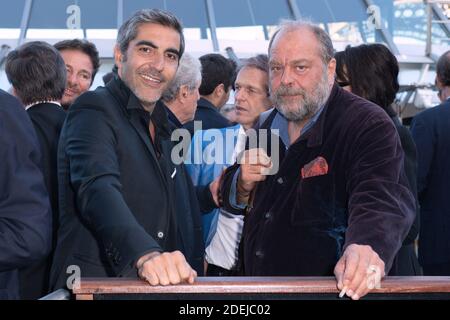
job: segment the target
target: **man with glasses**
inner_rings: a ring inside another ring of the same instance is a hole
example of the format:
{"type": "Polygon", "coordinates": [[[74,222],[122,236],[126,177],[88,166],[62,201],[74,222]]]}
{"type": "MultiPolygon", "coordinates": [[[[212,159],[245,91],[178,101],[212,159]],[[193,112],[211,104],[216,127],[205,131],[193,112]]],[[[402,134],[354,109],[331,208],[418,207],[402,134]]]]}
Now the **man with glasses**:
{"type": "MultiPolygon", "coordinates": [[[[206,130],[197,132],[192,141],[190,159],[191,163],[187,164],[187,168],[195,184],[208,184],[220,175],[224,169],[234,163],[245,148],[246,140],[246,133],[253,128],[261,113],[270,108],[271,104],[268,87],[268,76],[269,68],[267,55],[261,54],[242,61],[239,67],[235,84],[235,98],[236,118],[238,125],[228,128],[206,130]],[[221,144],[216,139],[212,142],[208,139],[201,139],[213,135],[221,140],[221,144]],[[212,153],[206,151],[215,146],[220,146],[212,153]],[[201,163],[195,163],[195,157],[202,159],[201,163]],[[232,141],[226,140],[227,136],[233,137],[232,141]],[[215,159],[209,158],[212,154],[216,155],[215,159]]],[[[204,237],[206,244],[206,252],[205,259],[207,263],[206,275],[211,276],[229,276],[236,273],[238,265],[238,249],[241,237],[243,225],[243,216],[231,214],[223,208],[218,208],[203,216],[204,237]]]]}

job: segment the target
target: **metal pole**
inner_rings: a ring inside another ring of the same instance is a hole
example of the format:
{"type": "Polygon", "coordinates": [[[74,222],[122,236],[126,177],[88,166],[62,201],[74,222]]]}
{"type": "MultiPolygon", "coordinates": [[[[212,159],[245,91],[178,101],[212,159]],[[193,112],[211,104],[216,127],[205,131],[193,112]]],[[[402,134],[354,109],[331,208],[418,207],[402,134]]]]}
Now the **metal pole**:
{"type": "Polygon", "coordinates": [[[232,47],[228,47],[226,48],[225,49],[225,50],[229,58],[232,60],[238,65],[240,64],[240,60],[239,59],[235,53],[232,47]]]}
{"type": "MultiPolygon", "coordinates": [[[[447,36],[450,36],[450,23],[449,19],[444,13],[440,7],[436,4],[436,1],[431,2],[429,1],[428,3],[432,10],[432,12],[439,20],[437,21],[441,24],[441,28],[443,28],[447,36]]],[[[450,1],[440,1],[441,4],[446,3],[450,4],[450,1]]]]}
{"type": "Polygon", "coordinates": [[[207,13],[209,27],[210,29],[213,46],[213,51],[218,52],[219,50],[219,45],[217,37],[216,28],[216,23],[214,11],[213,4],[212,0],[205,0],[206,9],[207,13]]]}
{"type": "Polygon", "coordinates": [[[295,0],[287,0],[288,2],[288,6],[291,12],[291,13],[295,20],[297,20],[301,19],[301,16],[300,11],[297,4],[295,0]]]}
{"type": "Polygon", "coordinates": [[[11,47],[5,44],[3,44],[0,49],[0,68],[1,68],[6,59],[6,57],[8,54],[11,48],[11,47]]]}
{"type": "Polygon", "coordinates": [[[418,81],[418,84],[422,84],[425,80],[425,78],[429,70],[430,66],[430,64],[428,63],[424,63],[426,64],[423,64],[421,69],[418,81]]]}
{"type": "Polygon", "coordinates": [[[431,4],[427,2],[426,1],[427,7],[427,34],[426,43],[425,56],[429,57],[431,56],[431,52],[432,40],[431,41],[432,35],[432,11],[431,4]]]}
{"type": "Polygon", "coordinates": [[[31,12],[33,1],[34,0],[26,0],[25,3],[22,17],[20,27],[20,33],[18,41],[18,46],[20,46],[24,41],[26,36],[26,32],[28,28],[31,12]]]}
{"type": "Polygon", "coordinates": [[[117,0],[117,29],[119,29],[123,22],[123,0],[117,0]]]}

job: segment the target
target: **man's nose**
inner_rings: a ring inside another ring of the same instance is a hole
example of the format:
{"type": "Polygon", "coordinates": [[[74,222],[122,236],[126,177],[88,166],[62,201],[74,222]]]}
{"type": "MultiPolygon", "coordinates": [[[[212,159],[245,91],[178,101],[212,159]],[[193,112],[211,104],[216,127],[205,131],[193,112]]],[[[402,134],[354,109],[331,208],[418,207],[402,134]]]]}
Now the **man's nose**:
{"type": "Polygon", "coordinates": [[[281,83],[284,85],[290,85],[293,81],[292,73],[289,68],[284,68],[283,72],[281,76],[281,83]]]}
{"type": "Polygon", "coordinates": [[[245,90],[242,89],[240,89],[235,91],[235,101],[241,101],[245,99],[245,95],[243,91],[245,90]]]}
{"type": "Polygon", "coordinates": [[[77,82],[77,77],[75,73],[68,73],[67,76],[67,81],[70,86],[74,86],[76,85],[78,81],[77,82]]]}
{"type": "Polygon", "coordinates": [[[152,62],[152,66],[158,71],[160,72],[163,71],[165,63],[164,54],[156,54],[152,62]]]}

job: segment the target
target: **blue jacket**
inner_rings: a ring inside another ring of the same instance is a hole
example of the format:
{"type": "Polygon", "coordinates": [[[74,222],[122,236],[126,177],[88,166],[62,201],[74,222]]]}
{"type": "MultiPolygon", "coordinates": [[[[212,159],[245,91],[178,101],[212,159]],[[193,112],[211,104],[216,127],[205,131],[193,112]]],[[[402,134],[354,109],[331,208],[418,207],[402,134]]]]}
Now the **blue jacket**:
{"type": "Polygon", "coordinates": [[[16,99],[0,89],[0,157],[1,161],[0,172],[0,299],[19,299],[19,290],[18,269],[40,260],[48,254],[51,246],[51,212],[49,200],[41,169],[41,156],[37,139],[33,126],[24,109],[16,99]]]}
{"type": "Polygon", "coordinates": [[[450,112],[450,100],[448,100],[438,106],[422,112],[414,117],[411,127],[411,131],[417,147],[418,155],[418,190],[421,213],[419,244],[419,260],[422,265],[444,263],[450,262],[450,202],[449,198],[450,182],[450,112]]]}
{"type": "MultiPolygon", "coordinates": [[[[231,166],[235,161],[231,162],[232,155],[237,141],[237,136],[240,126],[239,124],[234,126],[220,129],[213,129],[197,131],[192,139],[190,149],[187,156],[188,161],[185,162],[187,171],[191,177],[194,185],[208,185],[216,178],[220,175],[224,168],[231,166]],[[229,140],[233,143],[224,143],[229,140]]],[[[208,213],[203,214],[202,218],[205,247],[207,247],[211,241],[216,230],[219,213],[219,209],[217,208],[208,213]]]]}

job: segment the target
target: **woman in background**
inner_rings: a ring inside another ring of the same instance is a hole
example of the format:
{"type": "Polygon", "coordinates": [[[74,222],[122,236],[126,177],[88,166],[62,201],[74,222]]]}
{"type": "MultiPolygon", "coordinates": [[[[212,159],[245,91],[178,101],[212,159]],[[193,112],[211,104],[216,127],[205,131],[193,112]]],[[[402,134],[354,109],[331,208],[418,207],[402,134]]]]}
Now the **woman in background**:
{"type": "Polygon", "coordinates": [[[422,274],[415,250],[414,244],[419,231],[419,213],[417,197],[417,152],[414,142],[408,129],[402,125],[392,105],[399,89],[399,84],[398,80],[399,68],[397,60],[387,47],[381,44],[365,44],[355,47],[347,47],[345,51],[337,52],[335,56],[337,62],[336,69],[336,81],[342,88],[368,100],[382,107],[393,121],[397,129],[405,155],[404,162],[405,172],[416,200],[416,218],[395,259],[389,274],[391,276],[406,276],[422,274]]]}

